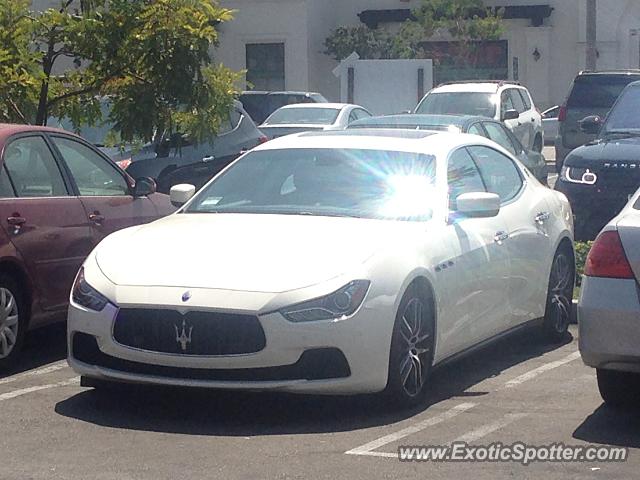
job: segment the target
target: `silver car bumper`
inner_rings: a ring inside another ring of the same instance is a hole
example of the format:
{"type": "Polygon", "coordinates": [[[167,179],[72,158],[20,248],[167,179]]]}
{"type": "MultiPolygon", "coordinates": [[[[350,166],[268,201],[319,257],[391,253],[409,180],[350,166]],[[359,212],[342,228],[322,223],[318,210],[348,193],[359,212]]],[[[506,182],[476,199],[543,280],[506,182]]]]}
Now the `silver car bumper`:
{"type": "Polygon", "coordinates": [[[629,280],[587,277],[583,277],[583,281],[580,299],[578,304],[579,346],[584,363],[591,367],[634,372],[640,372],[640,290],[636,280],[629,280]]]}

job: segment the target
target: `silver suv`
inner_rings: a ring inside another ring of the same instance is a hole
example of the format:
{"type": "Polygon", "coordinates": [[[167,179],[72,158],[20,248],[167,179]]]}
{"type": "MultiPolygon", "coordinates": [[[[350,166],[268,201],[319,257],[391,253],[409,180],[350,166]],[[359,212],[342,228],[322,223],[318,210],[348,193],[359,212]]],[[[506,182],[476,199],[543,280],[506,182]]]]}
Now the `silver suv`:
{"type": "Polygon", "coordinates": [[[527,89],[518,83],[506,81],[477,81],[472,81],[445,83],[429,91],[420,102],[413,113],[443,115],[468,115],[489,117],[502,122],[511,130],[526,149],[541,152],[544,144],[544,138],[541,115],[535,106],[527,89]]]}

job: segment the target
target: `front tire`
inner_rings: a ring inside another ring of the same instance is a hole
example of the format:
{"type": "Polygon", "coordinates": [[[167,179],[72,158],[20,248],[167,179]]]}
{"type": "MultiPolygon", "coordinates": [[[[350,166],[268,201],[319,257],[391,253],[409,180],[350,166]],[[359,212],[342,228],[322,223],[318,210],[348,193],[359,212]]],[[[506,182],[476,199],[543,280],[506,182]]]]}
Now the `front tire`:
{"type": "Polygon", "coordinates": [[[615,407],[621,407],[637,405],[640,401],[640,374],[628,372],[601,369],[596,369],[598,385],[601,396],[606,404],[615,407]]]}
{"type": "Polygon", "coordinates": [[[566,338],[568,327],[571,321],[571,313],[573,306],[572,300],[575,283],[575,264],[573,252],[570,247],[565,246],[561,246],[556,253],[552,264],[548,287],[545,315],[543,325],[543,332],[546,340],[551,343],[559,343],[566,338]]]}
{"type": "Polygon", "coordinates": [[[15,365],[21,352],[28,323],[27,313],[27,309],[23,300],[24,296],[17,283],[13,278],[5,275],[0,275],[0,370],[9,369],[15,365]]]}
{"type": "Polygon", "coordinates": [[[417,287],[411,287],[405,294],[400,304],[394,325],[390,353],[388,379],[385,393],[394,404],[402,408],[412,407],[423,402],[427,391],[426,384],[432,367],[434,348],[435,320],[432,302],[428,301],[419,291],[417,287]]]}

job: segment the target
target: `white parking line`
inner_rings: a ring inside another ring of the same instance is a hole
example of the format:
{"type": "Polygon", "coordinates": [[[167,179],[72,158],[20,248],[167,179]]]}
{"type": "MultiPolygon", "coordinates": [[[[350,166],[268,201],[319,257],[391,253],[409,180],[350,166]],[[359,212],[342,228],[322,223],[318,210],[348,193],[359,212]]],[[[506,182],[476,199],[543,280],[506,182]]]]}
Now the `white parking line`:
{"type": "Polygon", "coordinates": [[[52,384],[42,385],[20,389],[8,392],[0,395],[0,401],[3,401],[11,399],[34,392],[52,388],[68,386],[75,385],[79,385],[80,377],[75,377],[70,379],[52,384]]]}
{"type": "Polygon", "coordinates": [[[62,360],[44,367],[30,371],[14,375],[0,380],[0,385],[11,383],[24,378],[46,374],[54,372],[62,369],[67,366],[67,360],[62,360]]]}
{"type": "Polygon", "coordinates": [[[476,429],[466,433],[454,440],[454,442],[460,442],[471,443],[480,439],[518,420],[527,416],[529,414],[521,413],[516,413],[514,414],[508,414],[494,422],[486,424],[476,429]]]}
{"type": "Polygon", "coordinates": [[[372,451],[383,446],[397,441],[408,436],[419,432],[425,429],[450,419],[476,406],[474,403],[462,403],[434,417],[429,418],[411,426],[405,428],[397,432],[390,434],[346,452],[344,454],[355,455],[384,456],[389,455],[379,455],[372,451]]]}
{"type": "Polygon", "coordinates": [[[580,358],[580,352],[578,351],[572,353],[563,359],[547,363],[541,366],[527,372],[513,379],[508,381],[504,384],[504,388],[512,388],[532,379],[543,373],[561,366],[577,359],[580,358]]]}

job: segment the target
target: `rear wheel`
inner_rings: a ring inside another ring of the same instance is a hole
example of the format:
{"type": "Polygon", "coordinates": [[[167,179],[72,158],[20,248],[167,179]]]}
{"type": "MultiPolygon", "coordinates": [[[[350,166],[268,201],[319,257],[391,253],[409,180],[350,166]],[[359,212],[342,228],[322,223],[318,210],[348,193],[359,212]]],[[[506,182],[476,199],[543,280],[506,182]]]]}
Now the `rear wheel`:
{"type": "Polygon", "coordinates": [[[416,405],[422,402],[426,393],[426,384],[432,366],[434,345],[434,315],[432,302],[426,300],[424,295],[419,292],[417,287],[412,287],[404,296],[399,307],[394,326],[390,354],[388,380],[385,392],[393,403],[401,407],[408,407],[416,405]]]}
{"type": "Polygon", "coordinates": [[[6,369],[12,367],[16,362],[21,351],[27,324],[27,310],[23,301],[23,295],[17,283],[12,278],[5,275],[0,275],[0,370],[6,369]]]}
{"type": "Polygon", "coordinates": [[[562,245],[556,253],[552,264],[548,288],[545,316],[543,326],[543,330],[545,337],[548,341],[556,343],[562,341],[566,336],[571,317],[573,292],[575,280],[575,265],[573,253],[570,247],[562,245]]]}
{"type": "Polygon", "coordinates": [[[599,390],[602,398],[609,405],[617,407],[638,405],[640,402],[640,374],[635,373],[601,369],[597,369],[597,378],[599,390]]]}

